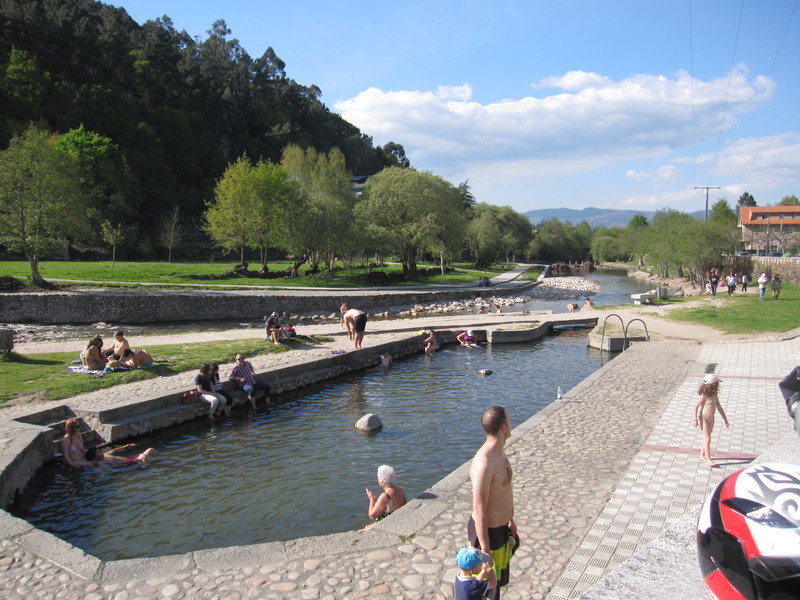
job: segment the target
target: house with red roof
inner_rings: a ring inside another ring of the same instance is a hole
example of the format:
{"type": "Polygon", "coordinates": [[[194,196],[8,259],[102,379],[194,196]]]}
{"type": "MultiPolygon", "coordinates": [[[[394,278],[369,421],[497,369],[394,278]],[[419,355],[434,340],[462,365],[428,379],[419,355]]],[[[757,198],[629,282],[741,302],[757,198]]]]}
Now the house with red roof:
{"type": "Polygon", "coordinates": [[[766,206],[760,207],[740,206],[738,225],[742,230],[742,240],[746,249],[765,254],[772,252],[786,252],[800,244],[800,206],[766,206]]]}

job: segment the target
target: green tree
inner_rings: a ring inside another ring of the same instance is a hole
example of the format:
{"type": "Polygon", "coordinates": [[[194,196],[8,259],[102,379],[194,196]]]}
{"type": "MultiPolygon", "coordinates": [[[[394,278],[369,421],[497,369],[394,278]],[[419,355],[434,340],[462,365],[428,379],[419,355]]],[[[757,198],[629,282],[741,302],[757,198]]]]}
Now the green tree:
{"type": "Polygon", "coordinates": [[[735,212],[729,205],[726,199],[722,198],[713,204],[709,216],[709,222],[714,222],[724,226],[735,227],[737,226],[738,218],[735,212]]]}
{"type": "Polygon", "coordinates": [[[553,262],[576,262],[585,260],[588,256],[588,250],[585,246],[584,242],[574,226],[569,223],[562,223],[556,218],[552,218],[541,224],[535,238],[536,257],[542,261],[553,262]]]}
{"type": "Polygon", "coordinates": [[[137,212],[138,196],[135,190],[136,184],[117,145],[110,138],[88,130],[82,124],[76,129],[72,129],[57,139],[54,148],[69,157],[77,167],[81,177],[81,187],[87,198],[87,205],[94,219],[100,220],[104,217],[115,222],[132,222],[137,212]]]}
{"type": "Polygon", "coordinates": [[[351,229],[355,199],[351,191],[351,176],[345,165],[344,155],[336,147],[327,153],[318,153],[313,148],[303,149],[295,145],[290,145],[284,151],[281,165],[297,187],[297,193],[293,198],[293,205],[286,212],[282,227],[282,247],[296,256],[293,274],[306,258],[312,262],[312,270],[316,270],[323,259],[328,265],[338,253],[351,251],[354,245],[363,240],[351,235],[351,229]]]}
{"type": "Polygon", "coordinates": [[[169,213],[163,217],[160,223],[158,235],[160,242],[168,249],[168,264],[171,260],[173,251],[182,241],[186,232],[185,228],[181,222],[181,216],[179,207],[176,204],[169,213]]]}
{"type": "Polygon", "coordinates": [[[641,269],[644,266],[643,257],[645,253],[642,249],[642,241],[643,235],[649,226],[648,218],[643,215],[637,214],[632,217],[624,230],[618,240],[618,247],[621,253],[628,256],[628,261],[635,256],[637,259],[637,268],[641,269]]]}
{"type": "Polygon", "coordinates": [[[257,187],[253,174],[253,166],[245,155],[228,166],[214,190],[214,200],[206,204],[203,228],[217,245],[227,251],[239,251],[239,263],[242,267],[246,264],[245,251],[252,239],[250,225],[255,205],[255,197],[257,193],[257,187]]]}
{"type": "Polygon", "coordinates": [[[384,155],[388,157],[391,162],[390,166],[394,166],[402,168],[410,168],[410,162],[405,153],[403,145],[390,141],[382,147],[384,155]]]}
{"type": "Polygon", "coordinates": [[[261,269],[266,272],[266,250],[276,222],[282,212],[290,187],[285,171],[266,160],[253,165],[244,154],[228,167],[215,187],[214,200],[206,204],[204,228],[219,247],[229,251],[239,251],[241,266],[246,265],[245,252],[246,248],[261,249],[261,269]]]}
{"type": "Polygon", "coordinates": [[[779,203],[780,206],[796,206],[800,205],[800,201],[796,195],[786,195],[779,203]]]}
{"type": "Polygon", "coordinates": [[[742,206],[753,207],[757,206],[755,198],[748,192],[745,191],[740,197],[737,202],[737,206],[742,206]]]}
{"type": "Polygon", "coordinates": [[[112,269],[115,265],[117,247],[123,243],[127,238],[129,233],[126,227],[120,223],[114,224],[108,220],[104,220],[101,224],[101,234],[104,241],[112,247],[112,269]]]}
{"type": "Polygon", "coordinates": [[[49,133],[31,125],[22,135],[12,138],[8,149],[0,153],[0,242],[11,250],[23,253],[30,264],[32,281],[38,286],[46,283],[38,269],[40,259],[67,244],[69,233],[80,232],[84,210],[79,191],[79,178],[74,166],[66,156],[54,150],[49,133]]]}
{"type": "Polygon", "coordinates": [[[423,250],[428,249],[437,244],[442,225],[447,216],[459,211],[462,203],[458,189],[444,179],[429,172],[422,172],[390,166],[369,179],[356,209],[360,225],[366,233],[374,239],[381,239],[401,262],[406,280],[417,279],[417,262],[423,250]]]}

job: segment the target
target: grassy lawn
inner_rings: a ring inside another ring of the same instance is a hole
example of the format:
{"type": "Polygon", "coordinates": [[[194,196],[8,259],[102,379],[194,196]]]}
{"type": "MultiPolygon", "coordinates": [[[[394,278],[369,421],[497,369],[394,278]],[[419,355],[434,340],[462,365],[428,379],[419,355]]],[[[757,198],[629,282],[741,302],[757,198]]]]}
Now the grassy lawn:
{"type": "MultiPolygon", "coordinates": [[[[265,278],[235,276],[223,277],[233,270],[233,263],[213,263],[118,262],[112,267],[111,261],[82,262],[62,261],[42,261],[39,266],[40,272],[45,279],[59,279],[110,282],[151,283],[168,287],[173,284],[186,284],[224,286],[311,287],[364,287],[366,269],[338,269],[331,273],[307,274],[307,266],[300,267],[300,276],[296,278],[285,277],[265,278]]],[[[420,276],[417,280],[398,282],[393,285],[408,285],[466,283],[476,281],[483,276],[490,277],[512,269],[514,265],[502,264],[483,269],[475,269],[467,263],[457,263],[452,270],[444,275],[437,273],[420,276]]],[[[9,275],[24,279],[29,277],[30,267],[26,261],[1,261],[0,266],[0,275],[9,275]]],[[[270,273],[284,272],[291,267],[291,262],[268,262],[270,273]]],[[[377,270],[389,273],[402,272],[400,264],[389,263],[377,270]]],[[[434,267],[433,264],[419,263],[418,268],[434,267]]],[[[80,285],[64,282],[56,282],[60,285],[80,285]]]]}
{"type": "MultiPolygon", "coordinates": [[[[160,346],[153,350],[154,358],[175,361],[168,363],[158,363],[152,368],[107,373],[102,379],[93,375],[72,373],[65,368],[78,358],[75,352],[22,355],[13,352],[1,363],[3,376],[0,380],[0,405],[13,399],[56,400],[95,390],[108,388],[118,385],[182,372],[199,370],[200,364],[197,357],[201,356],[203,362],[216,363],[232,363],[236,353],[240,352],[249,358],[260,354],[285,352],[305,344],[319,344],[333,339],[319,336],[312,338],[294,338],[290,343],[276,346],[258,339],[230,340],[215,342],[168,345],[160,346]]],[[[227,373],[222,373],[222,380],[226,379],[227,373]]]]}
{"type": "Polygon", "coordinates": [[[750,334],[764,332],[782,333],[800,327],[800,286],[784,284],[778,300],[771,300],[771,289],[767,290],[764,301],[758,301],[757,285],[750,288],[756,291],[745,294],[738,293],[729,299],[726,292],[718,293],[716,297],[701,296],[678,299],[670,299],[670,301],[687,302],[700,300],[704,304],[698,307],[670,310],[668,318],[672,320],[702,324],[730,334],[750,334]]]}

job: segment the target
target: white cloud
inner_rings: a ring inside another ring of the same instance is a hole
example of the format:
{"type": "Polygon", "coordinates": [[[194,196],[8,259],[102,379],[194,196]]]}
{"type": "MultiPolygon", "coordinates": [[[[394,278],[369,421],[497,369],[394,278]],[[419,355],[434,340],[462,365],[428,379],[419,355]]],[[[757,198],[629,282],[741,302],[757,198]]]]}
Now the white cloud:
{"type": "Polygon", "coordinates": [[[605,87],[614,83],[611,79],[597,74],[581,71],[571,71],[562,76],[552,77],[543,79],[537,84],[533,84],[532,87],[537,88],[551,87],[572,91],[594,87],[605,87]]]}
{"type": "Polygon", "coordinates": [[[391,140],[403,144],[414,167],[434,171],[455,183],[468,179],[479,200],[522,207],[559,195],[561,203],[578,202],[588,205],[672,206],[681,210],[694,210],[703,202],[686,178],[700,178],[703,185],[724,181],[721,195],[733,201],[745,190],[776,188],[800,179],[800,134],[784,134],[765,138],[728,142],[717,152],[689,158],[688,150],[716,143],[741,116],[747,118],[773,94],[776,84],[767,77],[750,77],[742,64],[728,75],[707,81],[693,79],[683,71],[671,76],[640,74],[616,81],[598,74],[576,71],[541,80],[535,87],[548,92],[540,97],[529,96],[486,103],[474,101],[474,91],[468,83],[429,90],[384,91],[373,87],[334,106],[344,118],[372,135],[380,145],[391,140]],[[598,177],[607,182],[616,167],[617,184],[597,185],[598,177]],[[552,185],[550,196],[535,190],[552,185]],[[656,161],[652,168],[640,168],[647,160],[656,161]],[[620,169],[629,185],[619,185],[620,169]],[[574,188],[582,181],[587,193],[574,188]]]}
{"type": "Polygon", "coordinates": [[[388,91],[372,88],[334,105],[345,119],[373,135],[380,144],[392,140],[402,143],[413,164],[421,168],[460,164],[527,160],[532,161],[572,160],[599,155],[617,160],[629,158],[662,156],[675,149],[715,138],[722,129],[730,126],[734,115],[752,111],[759,100],[763,85],[767,84],[762,101],[772,93],[773,83],[763,78],[751,84],[744,69],[739,67],[731,74],[729,86],[727,76],[706,82],[691,78],[683,71],[670,78],[662,75],[635,75],[617,82],[597,74],[576,71],[542,80],[548,86],[558,86],[564,91],[538,98],[533,96],[484,104],[472,100],[473,90],[467,83],[461,86],[440,86],[436,91],[388,91]]]}

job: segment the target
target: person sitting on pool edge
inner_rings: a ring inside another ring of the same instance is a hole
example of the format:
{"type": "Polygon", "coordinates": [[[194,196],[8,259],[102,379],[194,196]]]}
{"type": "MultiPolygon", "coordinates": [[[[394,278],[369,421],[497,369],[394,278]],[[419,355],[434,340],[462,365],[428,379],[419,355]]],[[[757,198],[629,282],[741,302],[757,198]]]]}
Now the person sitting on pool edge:
{"type": "Polygon", "coordinates": [[[157,451],[153,448],[149,448],[141,453],[131,457],[124,457],[116,456],[116,453],[136,445],[131,443],[126,445],[103,452],[94,447],[90,447],[86,452],[86,460],[96,464],[103,463],[122,464],[126,465],[133,464],[148,464],[151,459],[157,455],[157,451]]]}
{"type": "Polygon", "coordinates": [[[254,369],[250,361],[245,360],[244,356],[240,353],[236,355],[234,364],[231,368],[228,375],[228,379],[234,381],[247,395],[252,408],[256,410],[256,404],[255,391],[260,390],[264,391],[264,396],[267,402],[269,401],[271,389],[269,384],[261,380],[256,380],[254,369]]]}
{"type": "Polygon", "coordinates": [[[455,337],[461,346],[470,347],[478,347],[477,340],[474,330],[470,329],[460,333],[455,337]]]}

